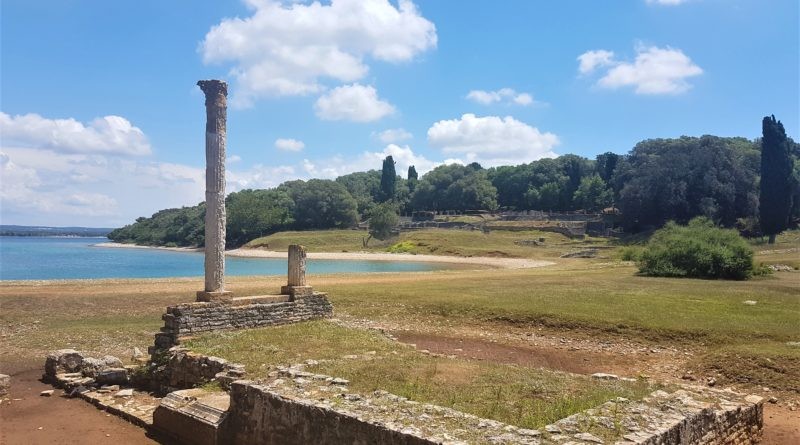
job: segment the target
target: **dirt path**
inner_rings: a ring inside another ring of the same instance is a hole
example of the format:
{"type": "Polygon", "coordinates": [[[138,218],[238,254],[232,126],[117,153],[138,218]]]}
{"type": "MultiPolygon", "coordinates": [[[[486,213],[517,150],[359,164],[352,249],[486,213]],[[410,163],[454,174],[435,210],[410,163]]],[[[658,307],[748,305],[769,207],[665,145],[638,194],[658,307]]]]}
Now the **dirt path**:
{"type": "Polygon", "coordinates": [[[145,430],[100,410],[82,400],[63,397],[60,390],[56,390],[52,397],[40,397],[41,390],[54,389],[49,385],[38,381],[42,373],[41,364],[7,361],[2,362],[2,372],[11,375],[12,381],[9,397],[0,404],[0,444],[7,445],[73,444],[77,443],[126,445],[165,444],[170,442],[147,436],[145,430]]]}
{"type": "MultiPolygon", "coordinates": [[[[399,341],[416,345],[417,349],[427,350],[433,353],[452,355],[475,360],[482,360],[558,370],[580,374],[591,374],[597,372],[605,372],[625,376],[634,377],[643,371],[652,370],[662,378],[669,377],[664,373],[662,361],[671,361],[675,358],[668,356],[633,356],[607,352],[580,350],[558,349],[552,347],[518,346],[471,338],[456,338],[435,334],[404,331],[391,331],[392,335],[399,341]]],[[[800,411],[791,411],[786,407],[765,402],[764,411],[764,435],[761,443],[765,445],[800,445],[800,411]]],[[[671,378],[677,379],[678,375],[671,378]]]]}

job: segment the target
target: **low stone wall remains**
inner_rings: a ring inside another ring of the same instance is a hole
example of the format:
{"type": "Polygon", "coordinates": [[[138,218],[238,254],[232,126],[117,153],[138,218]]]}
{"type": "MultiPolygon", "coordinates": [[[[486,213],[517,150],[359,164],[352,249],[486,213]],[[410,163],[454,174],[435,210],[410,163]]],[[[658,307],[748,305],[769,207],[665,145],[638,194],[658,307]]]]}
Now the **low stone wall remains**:
{"type": "Polygon", "coordinates": [[[150,374],[150,388],[163,394],[176,390],[193,388],[214,381],[218,382],[223,389],[228,389],[233,381],[242,379],[246,374],[244,365],[229,362],[221,358],[199,354],[179,346],[174,346],[161,355],[160,359],[150,363],[151,369],[150,374]]]}
{"type": "Polygon", "coordinates": [[[167,350],[180,343],[180,338],[208,332],[254,328],[291,323],[329,317],[332,313],[332,306],[328,300],[326,293],[315,292],[310,295],[291,297],[287,295],[258,297],[235,298],[230,301],[197,302],[168,307],[166,313],[161,316],[165,323],[155,339],[155,347],[151,352],[167,350]]]}

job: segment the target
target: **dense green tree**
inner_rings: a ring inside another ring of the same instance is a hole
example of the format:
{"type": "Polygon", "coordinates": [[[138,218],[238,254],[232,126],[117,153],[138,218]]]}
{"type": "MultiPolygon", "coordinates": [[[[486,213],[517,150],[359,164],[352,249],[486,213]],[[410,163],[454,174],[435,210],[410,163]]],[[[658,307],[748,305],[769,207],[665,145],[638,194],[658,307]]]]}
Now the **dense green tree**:
{"type": "Polygon", "coordinates": [[[382,202],[393,200],[396,186],[397,178],[395,167],[395,163],[392,156],[387,156],[383,162],[381,174],[380,186],[382,194],[381,201],[382,202]]]}
{"type": "Polygon", "coordinates": [[[599,211],[611,204],[612,200],[612,193],[598,173],[593,175],[584,177],[574,195],[574,201],[577,206],[585,210],[595,211],[599,211]]]}
{"type": "Polygon", "coordinates": [[[226,239],[227,247],[234,247],[242,245],[253,239],[292,227],[294,203],[288,193],[282,190],[252,190],[248,189],[229,194],[226,198],[227,221],[226,228],[226,239]]]}
{"type": "Polygon", "coordinates": [[[547,211],[557,210],[561,207],[560,204],[563,193],[562,192],[565,188],[563,182],[548,182],[540,187],[537,194],[538,198],[538,202],[532,202],[531,207],[541,210],[549,210],[547,211]]]}
{"type": "Polygon", "coordinates": [[[792,207],[793,177],[793,164],[790,153],[790,146],[782,123],[776,120],[774,116],[764,118],[762,122],[761,161],[760,197],[759,202],[760,223],[763,233],[769,236],[769,243],[773,245],[776,235],[787,228],[792,207]]]}
{"type": "Polygon", "coordinates": [[[133,243],[141,245],[164,246],[199,247],[204,245],[204,222],[205,204],[201,202],[198,206],[167,209],[155,213],[150,218],[142,217],[137,218],[134,223],[112,231],[107,237],[113,241],[124,243],[133,243]]]}
{"type": "Polygon", "coordinates": [[[375,206],[370,212],[369,217],[369,235],[364,241],[364,247],[367,247],[371,238],[382,240],[388,239],[392,234],[392,232],[399,222],[399,218],[395,206],[391,203],[383,203],[375,206]]]}
{"type": "Polygon", "coordinates": [[[374,170],[370,170],[366,172],[357,172],[338,177],[335,181],[343,185],[357,202],[358,214],[366,218],[369,212],[381,198],[381,172],[374,170]]]}
{"type": "Polygon", "coordinates": [[[628,156],[620,160],[612,181],[618,197],[617,205],[621,210],[624,224],[627,229],[636,230],[647,227],[659,227],[669,220],[684,223],[696,216],[705,215],[724,226],[732,227],[739,218],[754,217],[757,212],[757,197],[758,147],[744,138],[721,138],[713,136],[647,140],[638,143],[628,156]]]}
{"type": "Polygon", "coordinates": [[[607,152],[596,156],[595,167],[597,173],[605,183],[610,183],[612,177],[621,156],[612,152],[607,152]]]}
{"type": "Polygon", "coordinates": [[[488,179],[486,171],[455,164],[440,166],[429,172],[421,178],[411,198],[411,205],[416,210],[494,210],[497,206],[497,191],[488,179]]]}
{"type": "Polygon", "coordinates": [[[504,166],[493,168],[488,171],[488,176],[498,191],[498,203],[501,207],[508,208],[564,211],[578,208],[574,201],[574,195],[583,178],[594,174],[594,161],[574,155],[566,155],[553,159],[547,158],[516,166],[504,166]],[[546,185],[546,189],[543,194],[541,188],[546,185]]]}
{"type": "Polygon", "coordinates": [[[346,228],[354,226],[358,222],[357,204],[355,200],[343,185],[331,180],[312,179],[301,184],[293,183],[289,193],[294,203],[294,213],[295,227],[299,229],[313,229],[346,228]]]}

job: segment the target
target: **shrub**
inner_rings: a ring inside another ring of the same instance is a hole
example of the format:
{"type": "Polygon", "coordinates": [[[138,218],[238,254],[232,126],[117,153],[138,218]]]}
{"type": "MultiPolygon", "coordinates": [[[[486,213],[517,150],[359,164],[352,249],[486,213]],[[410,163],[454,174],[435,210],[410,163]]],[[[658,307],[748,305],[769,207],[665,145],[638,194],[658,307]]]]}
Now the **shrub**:
{"type": "Polygon", "coordinates": [[[626,246],[621,248],[619,252],[619,258],[623,261],[639,261],[641,256],[642,251],[642,247],[638,246],[626,246]]]}
{"type": "Polygon", "coordinates": [[[641,273],[652,276],[707,278],[742,280],[750,278],[753,273],[753,252],[745,240],[734,230],[717,228],[708,218],[701,217],[691,220],[686,227],[670,222],[663,228],[655,232],[642,253],[638,264],[641,273]]]}
{"type": "Polygon", "coordinates": [[[416,253],[416,245],[410,241],[405,241],[394,244],[387,249],[387,252],[392,253],[416,253]]]}

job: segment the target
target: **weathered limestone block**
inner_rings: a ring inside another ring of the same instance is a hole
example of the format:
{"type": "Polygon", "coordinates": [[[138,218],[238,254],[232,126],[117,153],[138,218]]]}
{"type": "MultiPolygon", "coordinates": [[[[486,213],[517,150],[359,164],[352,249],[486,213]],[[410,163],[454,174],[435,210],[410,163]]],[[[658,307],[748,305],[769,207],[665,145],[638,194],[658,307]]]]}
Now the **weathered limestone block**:
{"type": "Polygon", "coordinates": [[[224,425],[228,416],[228,409],[229,399],[226,393],[209,393],[199,389],[189,389],[172,392],[162,399],[160,404],[153,413],[153,427],[162,433],[182,443],[197,445],[214,445],[228,443],[223,436],[225,432],[224,425]]]}
{"type": "Polygon", "coordinates": [[[45,365],[45,372],[46,376],[53,377],[61,370],[68,372],[75,372],[79,370],[84,358],[79,352],[73,349],[61,349],[47,355],[45,365]]]}
{"type": "Polygon", "coordinates": [[[113,385],[117,384],[120,385],[128,383],[128,373],[127,369],[123,368],[109,368],[98,372],[95,378],[96,382],[100,384],[109,385],[113,385]]]}
{"type": "Polygon", "coordinates": [[[89,357],[84,357],[80,366],[80,370],[83,375],[87,377],[96,377],[99,372],[111,368],[123,368],[123,363],[118,357],[107,355],[100,359],[89,357]]]}

